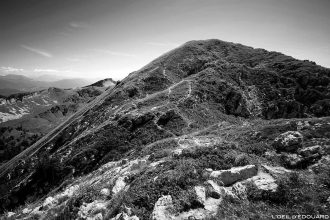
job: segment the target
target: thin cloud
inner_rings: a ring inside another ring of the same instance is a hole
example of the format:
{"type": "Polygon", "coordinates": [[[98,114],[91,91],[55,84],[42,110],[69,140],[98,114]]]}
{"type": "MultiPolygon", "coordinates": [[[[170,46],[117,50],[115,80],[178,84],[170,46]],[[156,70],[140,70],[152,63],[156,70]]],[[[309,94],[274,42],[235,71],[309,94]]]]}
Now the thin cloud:
{"type": "Polygon", "coordinates": [[[176,43],[164,42],[147,42],[147,44],[152,46],[167,47],[175,47],[180,45],[176,43]]]}
{"type": "Polygon", "coordinates": [[[68,61],[73,62],[78,62],[82,61],[82,59],[73,57],[70,57],[65,59],[68,61]]]}
{"type": "Polygon", "coordinates": [[[113,56],[129,57],[136,57],[136,55],[135,54],[127,53],[118,52],[109,50],[100,49],[97,49],[93,50],[93,51],[106,54],[113,56]]]}
{"type": "Polygon", "coordinates": [[[75,28],[87,28],[90,26],[88,24],[81,22],[73,22],[75,21],[69,23],[69,25],[70,27],[75,28]]]}
{"type": "Polygon", "coordinates": [[[1,66],[0,69],[1,72],[11,73],[16,72],[22,72],[25,70],[20,68],[9,67],[1,66]]]}
{"type": "Polygon", "coordinates": [[[74,71],[68,70],[64,70],[48,69],[39,69],[37,68],[33,70],[33,72],[40,73],[40,72],[47,73],[74,73],[74,71]]]}
{"type": "Polygon", "coordinates": [[[21,47],[29,51],[42,56],[50,58],[54,56],[50,53],[46,51],[39,49],[24,45],[21,45],[21,47]]]}

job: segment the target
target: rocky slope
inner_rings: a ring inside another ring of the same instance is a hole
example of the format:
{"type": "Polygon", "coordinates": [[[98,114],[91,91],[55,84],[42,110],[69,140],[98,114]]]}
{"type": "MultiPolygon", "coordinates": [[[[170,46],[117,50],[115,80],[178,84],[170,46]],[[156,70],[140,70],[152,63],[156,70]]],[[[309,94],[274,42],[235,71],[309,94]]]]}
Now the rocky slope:
{"type": "Polygon", "coordinates": [[[191,41],[163,55],[141,69],[132,73],[113,88],[106,91],[30,147],[2,166],[0,170],[0,196],[4,218],[21,219],[157,219],[268,219],[273,214],[293,213],[322,214],[330,213],[330,178],[329,173],[330,113],[330,70],[309,61],[300,61],[282,54],[217,40],[191,41]]]}

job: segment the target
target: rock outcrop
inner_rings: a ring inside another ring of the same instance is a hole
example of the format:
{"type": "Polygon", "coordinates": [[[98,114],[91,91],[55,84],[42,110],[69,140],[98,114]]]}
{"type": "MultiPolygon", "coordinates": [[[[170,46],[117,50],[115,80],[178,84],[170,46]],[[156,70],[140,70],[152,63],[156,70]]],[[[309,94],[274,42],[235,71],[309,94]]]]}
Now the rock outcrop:
{"type": "Polygon", "coordinates": [[[294,131],[289,131],[282,134],[275,139],[273,144],[275,148],[279,151],[290,152],[294,152],[298,150],[298,149],[302,147],[303,137],[300,132],[294,131]]]}
{"type": "Polygon", "coordinates": [[[257,166],[253,165],[246,165],[248,166],[240,167],[235,167],[228,170],[223,170],[215,171],[211,172],[210,177],[215,179],[220,182],[224,185],[226,186],[231,185],[236,182],[250,178],[256,175],[258,171],[258,170],[257,166]]]}

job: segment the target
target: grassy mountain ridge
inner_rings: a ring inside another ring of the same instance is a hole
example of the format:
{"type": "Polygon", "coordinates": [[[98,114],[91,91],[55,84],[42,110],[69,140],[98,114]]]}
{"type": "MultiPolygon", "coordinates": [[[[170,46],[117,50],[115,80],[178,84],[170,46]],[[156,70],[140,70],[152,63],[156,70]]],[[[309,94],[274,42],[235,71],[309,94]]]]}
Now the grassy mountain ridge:
{"type": "MultiPolygon", "coordinates": [[[[236,209],[236,213],[232,213],[223,206],[211,212],[205,202],[196,199],[196,186],[206,187],[205,182],[210,180],[205,173],[205,169],[222,170],[253,164],[259,167],[266,165],[279,166],[298,171],[298,175],[303,175],[307,166],[318,164],[327,153],[319,154],[314,158],[301,158],[301,162],[291,167],[290,160],[298,152],[287,154],[278,152],[272,144],[276,137],[287,131],[301,132],[304,137],[304,149],[318,143],[324,150],[329,143],[328,123],[330,92],[330,70],[317,65],[309,61],[301,61],[282,54],[217,40],[191,41],[163,55],[141,69],[130,74],[123,80],[94,100],[33,145],[5,164],[1,166],[0,179],[3,203],[3,209],[11,209],[20,205],[27,200],[33,202],[32,207],[40,206],[41,210],[33,214],[17,211],[18,215],[29,216],[50,217],[53,211],[59,215],[86,218],[101,213],[102,218],[115,219],[117,215],[125,215],[136,216],[140,219],[157,219],[157,202],[165,195],[173,196],[174,215],[184,215],[197,216],[196,211],[205,216],[232,217],[259,215],[262,220],[267,211],[255,214],[252,210],[262,206],[266,210],[275,205],[271,212],[289,211],[275,202],[290,195],[275,194],[271,201],[264,201],[266,196],[261,193],[260,197],[239,198],[239,202],[225,199],[225,205],[236,209]],[[41,205],[42,200],[38,200],[49,193],[56,186],[66,187],[75,186],[88,190],[112,188],[112,192],[105,197],[94,192],[97,196],[80,197],[85,193],[78,191],[76,196],[59,200],[53,205],[41,205]],[[99,202],[110,209],[84,214],[84,202],[92,206],[94,202],[99,202]],[[55,173],[52,177],[42,174],[44,167],[55,173]],[[63,204],[70,204],[65,212],[58,211],[63,204]],[[240,206],[241,202],[249,202],[250,210],[240,206]],[[300,123],[308,124],[303,132],[300,123]],[[47,163],[57,166],[52,170],[47,163]],[[41,158],[49,158],[40,164],[41,158]],[[127,169],[126,173],[115,172],[127,169]],[[127,211],[124,207],[129,207],[131,211],[127,211]],[[326,117],[318,119],[311,117],[326,117]],[[109,171],[108,181],[106,175],[109,171]]],[[[325,202],[323,196],[320,201],[314,198],[291,211],[299,212],[307,207],[313,206],[324,213],[328,208],[320,208],[325,202]]],[[[214,203],[225,196],[213,188],[208,194],[214,203]]],[[[286,181],[286,172],[275,181],[286,181]]],[[[291,179],[283,183],[283,189],[291,185],[291,179]]],[[[324,193],[329,196],[329,188],[321,186],[324,193]]],[[[303,190],[311,190],[305,184],[303,190]]],[[[319,181],[317,174],[314,181],[319,181]]]]}

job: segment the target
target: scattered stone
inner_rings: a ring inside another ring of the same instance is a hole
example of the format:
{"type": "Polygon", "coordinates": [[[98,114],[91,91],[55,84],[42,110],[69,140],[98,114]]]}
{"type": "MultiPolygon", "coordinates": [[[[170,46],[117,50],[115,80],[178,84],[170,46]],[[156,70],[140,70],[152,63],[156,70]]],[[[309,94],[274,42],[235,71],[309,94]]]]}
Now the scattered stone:
{"type": "Polygon", "coordinates": [[[177,149],[173,151],[172,156],[175,157],[176,156],[180,156],[182,154],[183,150],[184,149],[177,149]]]}
{"type": "Polygon", "coordinates": [[[158,199],[154,206],[154,209],[152,213],[152,220],[167,220],[173,218],[170,216],[172,216],[170,212],[169,213],[169,209],[173,208],[173,204],[172,197],[169,195],[165,196],[163,196],[158,199]]]}
{"type": "Polygon", "coordinates": [[[279,154],[278,154],[274,151],[267,151],[266,153],[265,151],[265,156],[267,159],[271,159],[275,158],[279,156],[279,154]]]}
{"type": "Polygon", "coordinates": [[[48,209],[53,206],[56,205],[58,201],[53,197],[47,197],[44,202],[43,205],[43,207],[48,209]]]}
{"type": "Polygon", "coordinates": [[[103,188],[100,192],[101,194],[105,196],[109,196],[110,194],[110,190],[107,188],[103,188]]]}
{"type": "Polygon", "coordinates": [[[95,214],[100,214],[102,215],[101,212],[106,210],[107,208],[107,203],[103,201],[96,200],[90,203],[83,203],[78,212],[78,216],[83,219],[99,219],[100,216],[101,218],[102,220],[103,218],[103,216],[97,215],[95,214]]]}
{"type": "Polygon", "coordinates": [[[278,176],[288,173],[292,172],[291,171],[283,167],[275,167],[266,165],[262,165],[262,166],[266,171],[267,172],[271,174],[271,175],[278,176]]]}
{"type": "Polygon", "coordinates": [[[277,151],[294,152],[298,149],[302,147],[303,139],[303,137],[301,133],[296,131],[289,131],[279,135],[274,141],[273,145],[277,151]]]}
{"type": "Polygon", "coordinates": [[[36,215],[40,215],[44,213],[40,210],[44,207],[40,205],[41,206],[38,206],[32,210],[34,211],[31,212],[31,214],[36,215]]]}
{"type": "Polygon", "coordinates": [[[64,192],[59,195],[59,197],[63,197],[67,196],[68,197],[72,197],[75,192],[79,189],[79,186],[77,185],[73,185],[75,186],[71,186],[64,191],[64,192]]]}
{"type": "Polygon", "coordinates": [[[152,167],[155,167],[164,162],[163,160],[161,160],[154,162],[150,163],[151,168],[152,167]]]}
{"type": "Polygon", "coordinates": [[[138,170],[144,167],[145,165],[146,167],[147,161],[148,160],[142,159],[144,160],[139,160],[132,164],[131,166],[131,170],[138,170]]]}
{"type": "Polygon", "coordinates": [[[208,219],[210,218],[212,214],[210,214],[207,210],[200,208],[196,209],[193,209],[186,212],[181,213],[177,216],[173,216],[172,218],[166,220],[174,219],[172,220],[203,220],[208,219]]]}
{"type": "Polygon", "coordinates": [[[236,182],[244,180],[256,175],[258,171],[258,169],[256,165],[248,165],[240,167],[235,167],[227,170],[223,170],[215,171],[211,172],[210,177],[215,178],[221,182],[226,186],[231,185],[236,182]]]}
{"type": "Polygon", "coordinates": [[[195,192],[197,196],[197,200],[202,204],[204,204],[206,199],[206,192],[205,187],[199,186],[195,186],[195,188],[194,186],[195,192]]]}
{"type": "Polygon", "coordinates": [[[247,191],[246,186],[241,183],[242,182],[239,182],[235,183],[232,187],[232,192],[239,198],[243,200],[247,199],[247,191]]]}
{"type": "Polygon", "coordinates": [[[8,218],[16,214],[13,212],[8,212],[7,215],[8,218]]]}
{"type": "Polygon", "coordinates": [[[122,176],[117,179],[115,184],[112,190],[113,194],[117,194],[117,193],[125,188],[126,184],[125,179],[127,178],[126,176],[122,176]]]}
{"type": "Polygon", "coordinates": [[[99,213],[95,215],[95,216],[87,218],[89,220],[103,220],[103,216],[102,213],[99,213]]]}
{"type": "Polygon", "coordinates": [[[299,150],[298,153],[299,154],[304,157],[309,157],[320,152],[321,150],[321,146],[317,145],[314,146],[308,147],[307,147],[299,150]]]}
{"type": "Polygon", "coordinates": [[[112,220],[138,220],[140,219],[136,216],[130,216],[124,212],[118,214],[113,218],[110,219],[112,220]]]}
{"type": "Polygon", "coordinates": [[[283,153],[282,156],[284,162],[288,167],[292,168],[296,168],[300,166],[303,162],[303,160],[302,156],[301,156],[297,154],[291,154],[283,153]]]}
{"type": "Polygon", "coordinates": [[[124,165],[128,163],[128,159],[122,159],[121,164],[122,165],[124,165]]]}
{"type": "Polygon", "coordinates": [[[267,191],[275,192],[277,189],[278,185],[276,184],[276,180],[270,175],[266,173],[262,172],[261,172],[256,176],[252,177],[251,180],[256,187],[260,190],[267,191]]]}
{"type": "Polygon", "coordinates": [[[316,164],[309,166],[309,170],[310,170],[316,173],[319,173],[324,170],[329,168],[330,166],[330,155],[326,155],[328,156],[323,156],[316,164]]]}
{"type": "Polygon", "coordinates": [[[321,153],[322,155],[326,154],[330,154],[330,145],[324,145],[323,147],[322,145],[321,153]]]}
{"type": "MultiPolygon", "coordinates": [[[[233,193],[232,188],[233,187],[226,187],[220,186],[212,180],[208,180],[207,183],[209,183],[211,185],[215,192],[216,192],[220,195],[219,196],[220,199],[217,199],[218,206],[219,204],[220,204],[221,200],[222,199],[224,198],[234,202],[239,202],[240,198],[239,200],[238,196],[233,193]]],[[[217,206],[215,207],[211,205],[210,206],[210,210],[214,210],[216,212],[218,208],[219,207],[217,206]]]]}
{"type": "Polygon", "coordinates": [[[23,214],[27,214],[31,212],[32,210],[33,209],[26,208],[25,207],[22,211],[23,214]]]}

